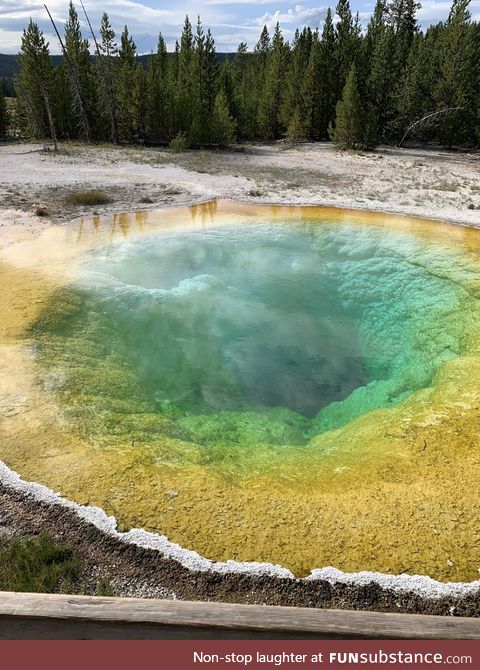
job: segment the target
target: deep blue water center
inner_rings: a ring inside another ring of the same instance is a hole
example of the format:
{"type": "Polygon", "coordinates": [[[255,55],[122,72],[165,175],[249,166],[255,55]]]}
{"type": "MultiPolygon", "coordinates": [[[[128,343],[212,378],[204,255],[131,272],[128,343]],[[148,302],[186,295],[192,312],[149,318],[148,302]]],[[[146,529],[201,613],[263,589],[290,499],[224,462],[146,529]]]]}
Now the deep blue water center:
{"type": "Polygon", "coordinates": [[[280,224],[265,223],[221,226],[201,230],[163,231],[121,242],[111,250],[96,250],[85,267],[94,307],[112,324],[149,397],[163,410],[181,416],[221,414],[224,421],[226,412],[261,412],[269,408],[283,408],[313,420],[313,432],[339,426],[369,409],[395,403],[429,382],[438,366],[458,351],[458,332],[453,321],[447,329],[448,316],[458,305],[460,289],[447,280],[432,275],[421,244],[412,235],[388,232],[371,226],[308,223],[280,224]],[[428,337],[421,331],[428,322],[428,337]],[[442,316],[443,328],[434,324],[442,316]]]}

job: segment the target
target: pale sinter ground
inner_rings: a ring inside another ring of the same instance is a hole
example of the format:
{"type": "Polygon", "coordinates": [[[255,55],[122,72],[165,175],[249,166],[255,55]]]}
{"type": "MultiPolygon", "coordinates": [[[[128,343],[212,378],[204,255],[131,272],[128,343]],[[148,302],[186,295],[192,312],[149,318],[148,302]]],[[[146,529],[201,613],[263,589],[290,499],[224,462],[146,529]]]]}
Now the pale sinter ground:
{"type": "Polygon", "coordinates": [[[55,221],[65,221],[96,208],[65,207],[64,196],[72,191],[99,188],[112,198],[112,203],[101,208],[102,212],[154,208],[166,205],[204,201],[214,198],[230,198],[246,202],[294,204],[320,204],[403,213],[480,226],[480,155],[455,154],[437,150],[383,148],[371,153],[338,152],[329,144],[246,146],[230,152],[189,152],[177,154],[155,149],[62,145],[58,155],[41,153],[39,145],[0,145],[0,208],[0,224],[30,223],[37,208],[44,207],[55,221]]]}

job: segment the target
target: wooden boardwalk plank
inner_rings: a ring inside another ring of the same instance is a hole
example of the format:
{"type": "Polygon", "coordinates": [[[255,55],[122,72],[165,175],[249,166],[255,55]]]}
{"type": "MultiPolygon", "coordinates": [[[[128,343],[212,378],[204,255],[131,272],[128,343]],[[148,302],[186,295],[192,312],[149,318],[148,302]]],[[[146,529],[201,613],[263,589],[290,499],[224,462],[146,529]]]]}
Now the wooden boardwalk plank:
{"type": "Polygon", "coordinates": [[[37,631],[52,631],[57,635],[64,631],[79,631],[90,629],[101,637],[101,629],[119,639],[136,633],[140,638],[194,638],[198,637],[223,638],[237,637],[254,638],[274,637],[283,639],[294,638],[309,638],[444,639],[480,639],[480,619],[342,610],[327,610],[306,608],[140,599],[0,592],[0,639],[10,631],[22,631],[22,625],[37,631]]]}

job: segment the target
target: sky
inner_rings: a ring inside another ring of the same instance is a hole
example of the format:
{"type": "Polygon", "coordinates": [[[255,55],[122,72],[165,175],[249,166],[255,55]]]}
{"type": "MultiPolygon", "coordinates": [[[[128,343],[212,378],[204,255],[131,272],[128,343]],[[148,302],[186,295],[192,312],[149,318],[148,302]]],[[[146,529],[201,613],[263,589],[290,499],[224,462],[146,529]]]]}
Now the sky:
{"type": "MultiPolygon", "coordinates": [[[[176,39],[180,36],[186,13],[194,23],[197,15],[201,16],[204,26],[212,30],[218,52],[234,51],[241,41],[245,41],[251,50],[256,44],[263,24],[272,29],[278,20],[281,25],[285,38],[291,40],[297,27],[321,28],[328,4],[323,4],[324,0],[305,0],[301,2],[289,0],[191,0],[105,0],[100,3],[95,0],[84,0],[85,7],[95,28],[99,26],[101,13],[106,10],[117,33],[127,24],[140,53],[149,53],[155,49],[159,31],[164,35],[169,49],[173,48],[176,39]]],[[[0,53],[16,53],[19,49],[22,31],[31,17],[38,23],[50,42],[52,53],[58,53],[59,49],[42,2],[34,0],[0,0],[0,53]]],[[[424,27],[447,18],[450,4],[449,0],[424,0],[417,17],[424,27]]],[[[68,12],[68,0],[45,0],[55,20],[62,26],[68,12]]],[[[374,5],[374,0],[350,0],[353,12],[358,11],[364,24],[368,21],[374,5]]],[[[480,21],[480,0],[473,0],[470,9],[474,18],[480,21]]],[[[82,20],[83,14],[78,0],[75,4],[82,20]]],[[[84,35],[88,38],[88,30],[85,25],[84,35]]]]}

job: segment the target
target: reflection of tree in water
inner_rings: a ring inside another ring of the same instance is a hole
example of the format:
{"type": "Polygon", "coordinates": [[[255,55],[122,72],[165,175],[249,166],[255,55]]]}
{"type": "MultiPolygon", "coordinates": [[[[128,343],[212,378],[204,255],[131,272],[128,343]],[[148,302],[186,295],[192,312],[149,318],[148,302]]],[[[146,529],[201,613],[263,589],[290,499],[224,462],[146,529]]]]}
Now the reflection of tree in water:
{"type": "Polygon", "coordinates": [[[125,213],[121,213],[119,216],[119,223],[120,229],[122,233],[125,238],[129,235],[128,234],[131,224],[131,219],[130,214],[125,213]]]}
{"type": "Polygon", "coordinates": [[[213,221],[218,209],[218,202],[216,199],[208,202],[195,205],[191,205],[189,208],[194,223],[201,223],[202,227],[206,224],[213,221]]]}
{"type": "Polygon", "coordinates": [[[138,228],[143,232],[144,230],[145,225],[147,221],[147,212],[145,211],[137,211],[135,214],[135,222],[138,228]]]}

